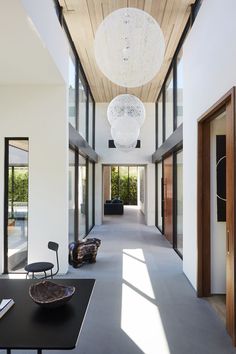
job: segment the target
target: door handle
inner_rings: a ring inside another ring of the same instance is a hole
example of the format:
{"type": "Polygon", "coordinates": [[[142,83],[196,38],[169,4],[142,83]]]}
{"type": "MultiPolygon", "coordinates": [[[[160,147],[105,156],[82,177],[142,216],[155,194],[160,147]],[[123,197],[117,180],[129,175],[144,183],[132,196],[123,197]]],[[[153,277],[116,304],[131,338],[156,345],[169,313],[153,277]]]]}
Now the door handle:
{"type": "Polygon", "coordinates": [[[229,230],[227,230],[227,235],[226,239],[228,240],[226,240],[227,244],[226,246],[227,248],[227,254],[229,255],[230,254],[229,243],[229,230]]]}

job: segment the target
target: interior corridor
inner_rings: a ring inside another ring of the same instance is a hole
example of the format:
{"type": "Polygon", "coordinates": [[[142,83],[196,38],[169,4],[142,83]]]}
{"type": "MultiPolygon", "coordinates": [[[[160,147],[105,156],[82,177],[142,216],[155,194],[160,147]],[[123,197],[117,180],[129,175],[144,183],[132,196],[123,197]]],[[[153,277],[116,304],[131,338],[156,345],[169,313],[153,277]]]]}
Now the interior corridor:
{"type": "MultiPolygon", "coordinates": [[[[67,278],[95,278],[96,282],[94,290],[77,346],[71,353],[88,354],[186,354],[231,354],[236,353],[226,332],[224,324],[207,301],[197,298],[195,292],[182,271],[182,261],[162,235],[153,227],[145,226],[142,214],[137,208],[127,207],[123,216],[109,216],[103,225],[94,227],[89,237],[99,237],[102,241],[95,264],[87,264],[77,269],[70,267],[67,278]]],[[[69,353],[68,351],[43,351],[44,353],[53,354],[69,353]]],[[[17,354],[25,354],[25,351],[11,351],[17,354]]],[[[33,350],[26,353],[33,354],[33,350]]],[[[6,352],[0,350],[1,354],[6,352]]]]}
{"type": "Polygon", "coordinates": [[[141,212],[129,206],[125,211],[123,216],[109,216],[103,225],[95,227],[88,237],[96,237],[102,240],[96,263],[87,265],[77,269],[70,268],[68,277],[95,278],[96,282],[94,291],[77,347],[73,352],[83,354],[93,353],[100,354],[137,354],[141,353],[152,354],[225,354],[236,353],[236,349],[232,347],[231,340],[226,331],[224,324],[214,311],[209,303],[204,300],[197,298],[195,292],[182,271],[182,261],[162,235],[158,233],[156,227],[149,227],[144,224],[141,212]]]}

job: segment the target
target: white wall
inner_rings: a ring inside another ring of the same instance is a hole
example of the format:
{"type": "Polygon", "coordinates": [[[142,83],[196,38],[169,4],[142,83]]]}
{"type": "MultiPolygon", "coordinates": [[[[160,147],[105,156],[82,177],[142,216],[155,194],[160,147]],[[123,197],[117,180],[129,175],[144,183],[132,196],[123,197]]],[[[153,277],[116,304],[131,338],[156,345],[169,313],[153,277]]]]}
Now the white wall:
{"type": "MultiPolygon", "coordinates": [[[[29,137],[29,204],[28,227],[28,261],[49,260],[55,263],[54,252],[47,250],[47,244],[50,239],[59,243],[60,269],[63,274],[68,270],[68,200],[67,196],[68,174],[68,147],[67,124],[66,88],[62,86],[34,86],[12,86],[0,87],[0,201],[0,244],[3,246],[4,224],[3,220],[4,192],[4,145],[5,137],[29,137]]],[[[0,259],[3,260],[3,248],[0,246],[0,259]]],[[[1,260],[0,272],[3,271],[3,264],[1,260]]]]}
{"type": "Polygon", "coordinates": [[[215,119],[211,123],[211,290],[212,294],[218,294],[222,293],[225,294],[226,290],[226,222],[217,222],[217,190],[216,186],[217,182],[216,169],[216,135],[226,135],[226,118],[224,113],[224,115],[215,119]]]}
{"type": "Polygon", "coordinates": [[[155,150],[155,103],[145,103],[146,117],[145,121],[142,127],[139,139],[141,140],[141,149],[135,149],[129,153],[122,152],[116,149],[108,148],[108,140],[112,139],[110,131],[110,125],[107,119],[107,111],[108,103],[97,103],[96,106],[95,131],[96,132],[95,139],[95,149],[99,156],[99,162],[95,167],[96,175],[95,196],[95,213],[96,217],[95,220],[96,224],[101,224],[102,220],[103,208],[102,202],[99,195],[102,191],[102,164],[125,164],[129,165],[136,164],[146,166],[146,203],[145,210],[147,210],[146,216],[146,221],[148,225],[155,225],[155,166],[152,162],[152,155],[155,150]]]}
{"type": "Polygon", "coordinates": [[[236,85],[236,72],[235,68],[236,58],[236,23],[235,19],[236,7],[236,0],[205,0],[202,4],[201,8],[194,24],[184,44],[183,64],[184,68],[184,91],[183,89],[184,111],[183,138],[184,139],[183,160],[183,184],[184,188],[183,217],[183,229],[184,235],[183,248],[183,268],[185,273],[195,288],[197,283],[197,119],[209,108],[233,86],[236,85]]]}
{"type": "Polygon", "coordinates": [[[43,0],[39,1],[35,0],[1,0],[0,25],[0,46],[1,50],[0,61],[0,84],[63,84],[67,81],[68,71],[68,43],[66,42],[64,33],[61,28],[52,4],[52,0],[43,0]]]}
{"type": "Polygon", "coordinates": [[[55,9],[54,0],[20,0],[26,11],[28,19],[32,26],[33,30],[35,30],[44,46],[49,52],[54,63],[65,81],[67,80],[68,72],[68,42],[59,22],[59,20],[56,14],[55,9]]]}

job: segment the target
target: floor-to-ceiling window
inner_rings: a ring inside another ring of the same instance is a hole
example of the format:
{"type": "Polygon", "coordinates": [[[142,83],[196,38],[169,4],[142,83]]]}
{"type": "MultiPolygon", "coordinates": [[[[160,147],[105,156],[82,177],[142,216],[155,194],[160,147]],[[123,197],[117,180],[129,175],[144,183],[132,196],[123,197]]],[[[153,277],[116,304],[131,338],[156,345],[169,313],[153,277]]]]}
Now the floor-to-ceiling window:
{"type": "Polygon", "coordinates": [[[174,248],[181,257],[183,257],[183,239],[182,220],[183,216],[182,205],[182,151],[179,151],[183,144],[182,136],[183,110],[183,44],[190,28],[196,16],[195,5],[192,9],[192,13],[182,35],[179,43],[160,91],[156,103],[156,151],[154,160],[156,163],[156,225],[161,232],[163,232],[173,245],[174,248]],[[164,171],[168,172],[168,165],[160,161],[169,161],[165,158],[168,156],[171,157],[173,162],[173,181],[169,181],[172,186],[168,189],[166,186],[166,180],[164,171]],[[167,209],[169,198],[166,192],[167,188],[173,199],[173,204],[167,209]],[[169,224],[172,223],[170,228],[164,226],[169,224]],[[170,144],[165,143],[168,139],[170,144]],[[178,133],[174,134],[177,129],[178,133]]]}
{"type": "Polygon", "coordinates": [[[18,138],[20,139],[6,139],[5,152],[5,164],[6,168],[5,173],[5,243],[4,247],[5,249],[5,257],[4,264],[5,272],[21,271],[27,263],[28,237],[28,187],[29,175],[28,158],[29,144],[28,139],[18,138]]]}
{"type": "Polygon", "coordinates": [[[91,94],[89,94],[89,98],[88,105],[89,105],[88,110],[88,142],[90,146],[94,148],[94,115],[95,105],[93,100],[91,94]]]}
{"type": "MultiPolygon", "coordinates": [[[[94,225],[94,162],[87,162],[91,156],[87,155],[87,151],[82,149],[86,142],[82,142],[81,145],[74,145],[74,140],[70,141],[68,175],[69,180],[68,191],[68,217],[69,223],[68,227],[69,231],[69,242],[76,241],[80,238],[85,237],[94,225]]],[[[68,99],[69,97],[68,121],[77,131],[81,135],[80,140],[86,140],[92,149],[94,149],[94,126],[95,102],[86,77],[79,59],[78,54],[70,35],[66,23],[62,21],[63,28],[67,38],[70,49],[69,54],[69,61],[68,70],[69,76],[68,99]]]]}
{"type": "Polygon", "coordinates": [[[76,174],[75,176],[76,168],[76,152],[71,149],[69,149],[69,170],[68,183],[69,181],[68,195],[69,199],[68,204],[68,210],[69,230],[69,238],[70,242],[74,241],[75,239],[75,188],[75,182],[76,174]]]}
{"type": "Polygon", "coordinates": [[[78,175],[79,173],[78,179],[79,177],[78,190],[78,208],[79,216],[78,214],[79,220],[79,238],[84,237],[86,234],[86,222],[87,214],[86,216],[87,210],[87,197],[86,192],[87,188],[86,185],[87,181],[86,164],[86,159],[81,155],[79,155],[79,170],[78,175]]]}
{"type": "Polygon", "coordinates": [[[69,113],[69,124],[70,122],[75,129],[77,125],[76,118],[77,120],[76,105],[76,59],[71,49],[69,57],[69,113]]]}
{"type": "Polygon", "coordinates": [[[111,176],[110,174],[111,181],[110,185],[111,191],[111,199],[119,197],[123,201],[124,205],[137,205],[137,186],[138,170],[138,166],[111,166],[111,176]]]}
{"type": "Polygon", "coordinates": [[[80,72],[79,77],[78,91],[79,97],[78,109],[79,119],[79,132],[86,141],[87,139],[87,90],[84,79],[83,78],[81,73],[80,72]]]}
{"type": "Polygon", "coordinates": [[[165,139],[167,139],[173,132],[173,114],[174,112],[173,107],[174,103],[173,96],[173,69],[170,73],[168,78],[167,79],[165,87],[165,139]]]}
{"type": "Polygon", "coordinates": [[[176,92],[177,99],[176,116],[176,123],[177,127],[181,125],[183,121],[183,60],[182,58],[183,54],[183,50],[182,47],[177,56],[177,61],[176,66],[177,64],[176,73],[176,78],[177,84],[176,82],[177,87],[176,92]]]}
{"type": "Polygon", "coordinates": [[[163,231],[163,215],[162,211],[163,207],[162,204],[163,200],[163,192],[162,187],[163,189],[162,178],[162,162],[159,162],[157,165],[157,225],[160,231],[163,231]]]}
{"type": "Polygon", "coordinates": [[[157,148],[161,146],[163,142],[163,94],[161,93],[157,102],[157,108],[156,106],[157,114],[157,130],[156,134],[157,138],[157,148]]]}
{"type": "Polygon", "coordinates": [[[89,161],[88,164],[88,228],[89,230],[93,227],[94,223],[94,163],[89,161]]]}
{"type": "Polygon", "coordinates": [[[175,164],[176,174],[176,180],[175,182],[176,186],[176,216],[175,245],[176,250],[182,255],[183,255],[183,155],[182,151],[180,151],[176,153],[175,164]]]}

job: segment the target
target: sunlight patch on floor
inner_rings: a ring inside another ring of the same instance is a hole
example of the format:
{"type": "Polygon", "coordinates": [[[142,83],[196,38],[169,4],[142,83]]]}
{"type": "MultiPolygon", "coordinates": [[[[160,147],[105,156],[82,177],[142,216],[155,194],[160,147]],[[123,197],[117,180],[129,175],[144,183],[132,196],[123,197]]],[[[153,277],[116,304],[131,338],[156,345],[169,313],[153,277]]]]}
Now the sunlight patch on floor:
{"type": "Polygon", "coordinates": [[[134,249],[130,250],[125,248],[123,251],[123,273],[122,275],[124,280],[148,296],[153,299],[155,298],[149,276],[145,261],[144,255],[142,249],[134,249]]]}
{"type": "Polygon", "coordinates": [[[121,321],[121,328],[140,349],[144,354],[156,354],[157,352],[161,354],[170,354],[169,348],[158,307],[154,304],[150,298],[155,299],[146,264],[144,263],[145,259],[141,249],[131,250],[125,249],[123,255],[123,280],[125,281],[122,285],[122,298],[121,321]]]}

